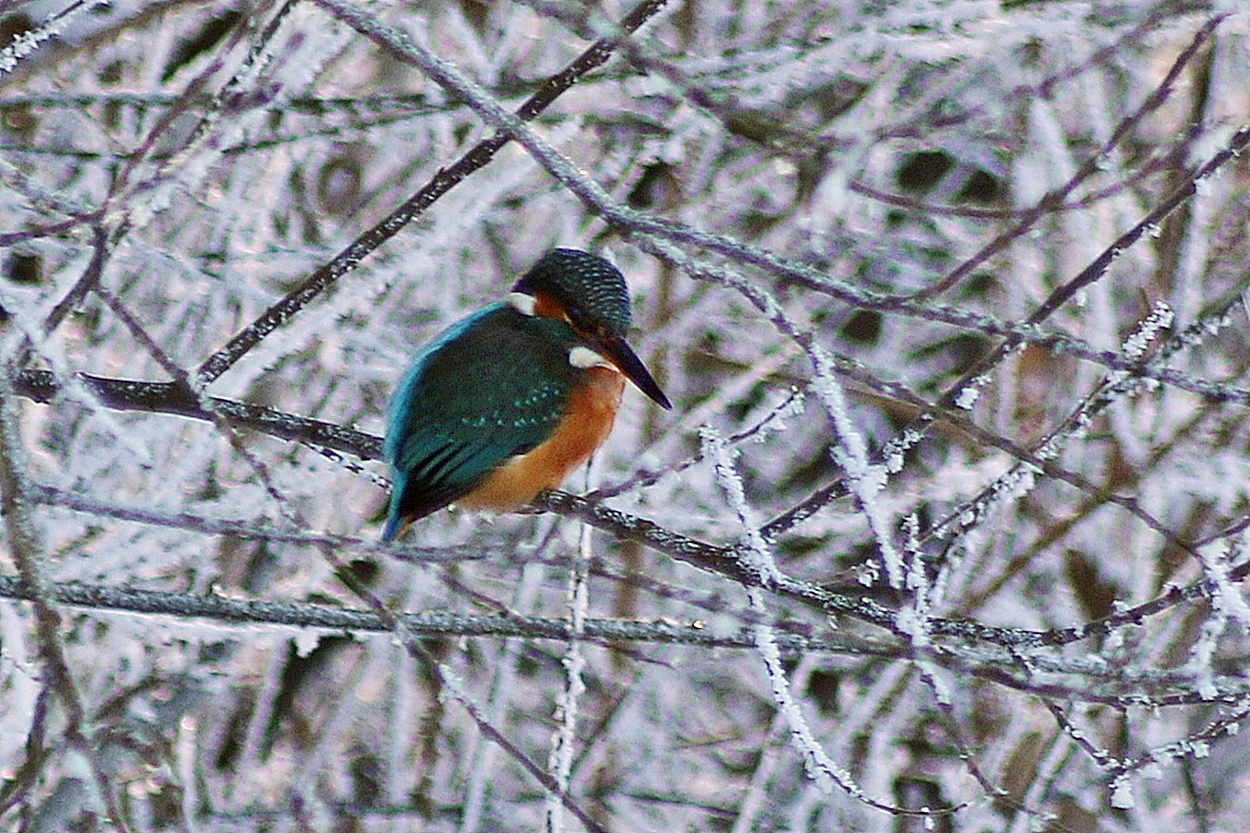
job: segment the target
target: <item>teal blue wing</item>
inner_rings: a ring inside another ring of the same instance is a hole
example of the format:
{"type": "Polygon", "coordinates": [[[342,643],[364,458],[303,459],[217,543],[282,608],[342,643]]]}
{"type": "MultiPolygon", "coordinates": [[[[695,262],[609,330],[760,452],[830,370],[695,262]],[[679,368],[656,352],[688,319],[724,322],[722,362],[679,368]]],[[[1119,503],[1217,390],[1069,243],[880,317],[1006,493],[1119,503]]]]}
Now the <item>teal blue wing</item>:
{"type": "Polygon", "coordinates": [[[524,316],[503,304],[495,304],[452,326],[416,356],[391,402],[385,448],[394,481],[384,540],[391,540],[405,523],[440,509],[472,491],[488,474],[510,458],[533,449],[553,433],[563,418],[577,370],[568,363],[568,337],[562,336],[563,324],[524,316]]]}

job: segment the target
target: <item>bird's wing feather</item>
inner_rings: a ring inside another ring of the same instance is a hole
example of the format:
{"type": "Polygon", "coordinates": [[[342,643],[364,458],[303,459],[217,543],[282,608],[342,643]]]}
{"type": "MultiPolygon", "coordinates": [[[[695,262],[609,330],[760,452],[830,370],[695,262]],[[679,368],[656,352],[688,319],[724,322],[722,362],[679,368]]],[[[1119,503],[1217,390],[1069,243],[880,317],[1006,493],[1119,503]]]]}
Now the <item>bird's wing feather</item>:
{"type": "Polygon", "coordinates": [[[483,478],[507,459],[535,448],[560,425],[578,370],[568,363],[566,341],[557,322],[525,317],[505,305],[495,304],[451,327],[415,358],[392,403],[385,450],[397,476],[391,507],[392,523],[429,514],[470,492],[483,478]]]}

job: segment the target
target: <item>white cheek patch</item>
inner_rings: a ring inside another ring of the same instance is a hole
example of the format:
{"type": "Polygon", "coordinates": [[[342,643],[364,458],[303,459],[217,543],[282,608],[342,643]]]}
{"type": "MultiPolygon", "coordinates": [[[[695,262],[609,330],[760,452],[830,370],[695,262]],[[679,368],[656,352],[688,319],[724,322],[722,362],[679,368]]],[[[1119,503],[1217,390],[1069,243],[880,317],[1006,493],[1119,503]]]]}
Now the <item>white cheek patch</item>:
{"type": "Polygon", "coordinates": [[[569,362],[574,367],[584,369],[596,367],[604,367],[619,372],[617,367],[604,357],[595,351],[583,346],[575,346],[569,352],[569,362]]]}
{"type": "Polygon", "coordinates": [[[511,292],[506,297],[506,302],[514,309],[526,316],[531,317],[535,315],[536,299],[532,296],[519,292],[511,292]]]}

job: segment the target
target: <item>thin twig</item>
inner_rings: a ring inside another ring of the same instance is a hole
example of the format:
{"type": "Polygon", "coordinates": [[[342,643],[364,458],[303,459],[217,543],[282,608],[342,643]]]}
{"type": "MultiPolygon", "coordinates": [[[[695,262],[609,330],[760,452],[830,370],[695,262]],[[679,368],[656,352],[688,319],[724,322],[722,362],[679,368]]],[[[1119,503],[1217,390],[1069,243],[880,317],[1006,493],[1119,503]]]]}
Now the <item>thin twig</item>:
{"type": "MultiPolygon", "coordinates": [[[[250,324],[200,365],[195,375],[205,386],[218,378],[273,331],[284,324],[312,301],[331,288],[370,254],[420,215],[436,201],[471,174],[489,163],[497,152],[511,140],[508,134],[502,133],[482,140],[449,167],[439,170],[429,182],[385,218],[363,234],[250,324]]],[[[517,119],[527,121],[536,117],[583,76],[607,61],[616,46],[615,38],[596,41],[565,69],[550,78],[514,113],[517,119]]],[[[644,0],[620,22],[622,36],[638,29],[665,4],[668,0],[644,0]]]]}

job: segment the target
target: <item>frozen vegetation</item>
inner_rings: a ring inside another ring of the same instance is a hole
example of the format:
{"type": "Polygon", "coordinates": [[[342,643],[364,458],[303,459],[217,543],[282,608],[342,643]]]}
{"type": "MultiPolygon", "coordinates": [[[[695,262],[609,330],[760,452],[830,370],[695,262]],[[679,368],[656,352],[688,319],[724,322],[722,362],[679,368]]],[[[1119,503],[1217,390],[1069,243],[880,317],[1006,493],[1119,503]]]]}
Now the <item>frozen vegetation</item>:
{"type": "Polygon", "coordinates": [[[1250,419],[1250,168],[1250,14],[1242,1],[921,0],[367,3],[360,0],[4,4],[0,46],[0,830],[243,831],[1065,831],[1239,831],[1250,813],[1250,750],[1239,728],[1250,716],[1250,419]],[[503,295],[517,275],[553,244],[596,250],[629,278],[638,328],[630,339],[675,404],[669,413],[629,390],[614,433],[589,467],[530,512],[491,518],[446,510],[421,521],[394,547],[379,544],[387,471],[379,459],[386,402],[414,349],[465,313],[503,295]]]}

